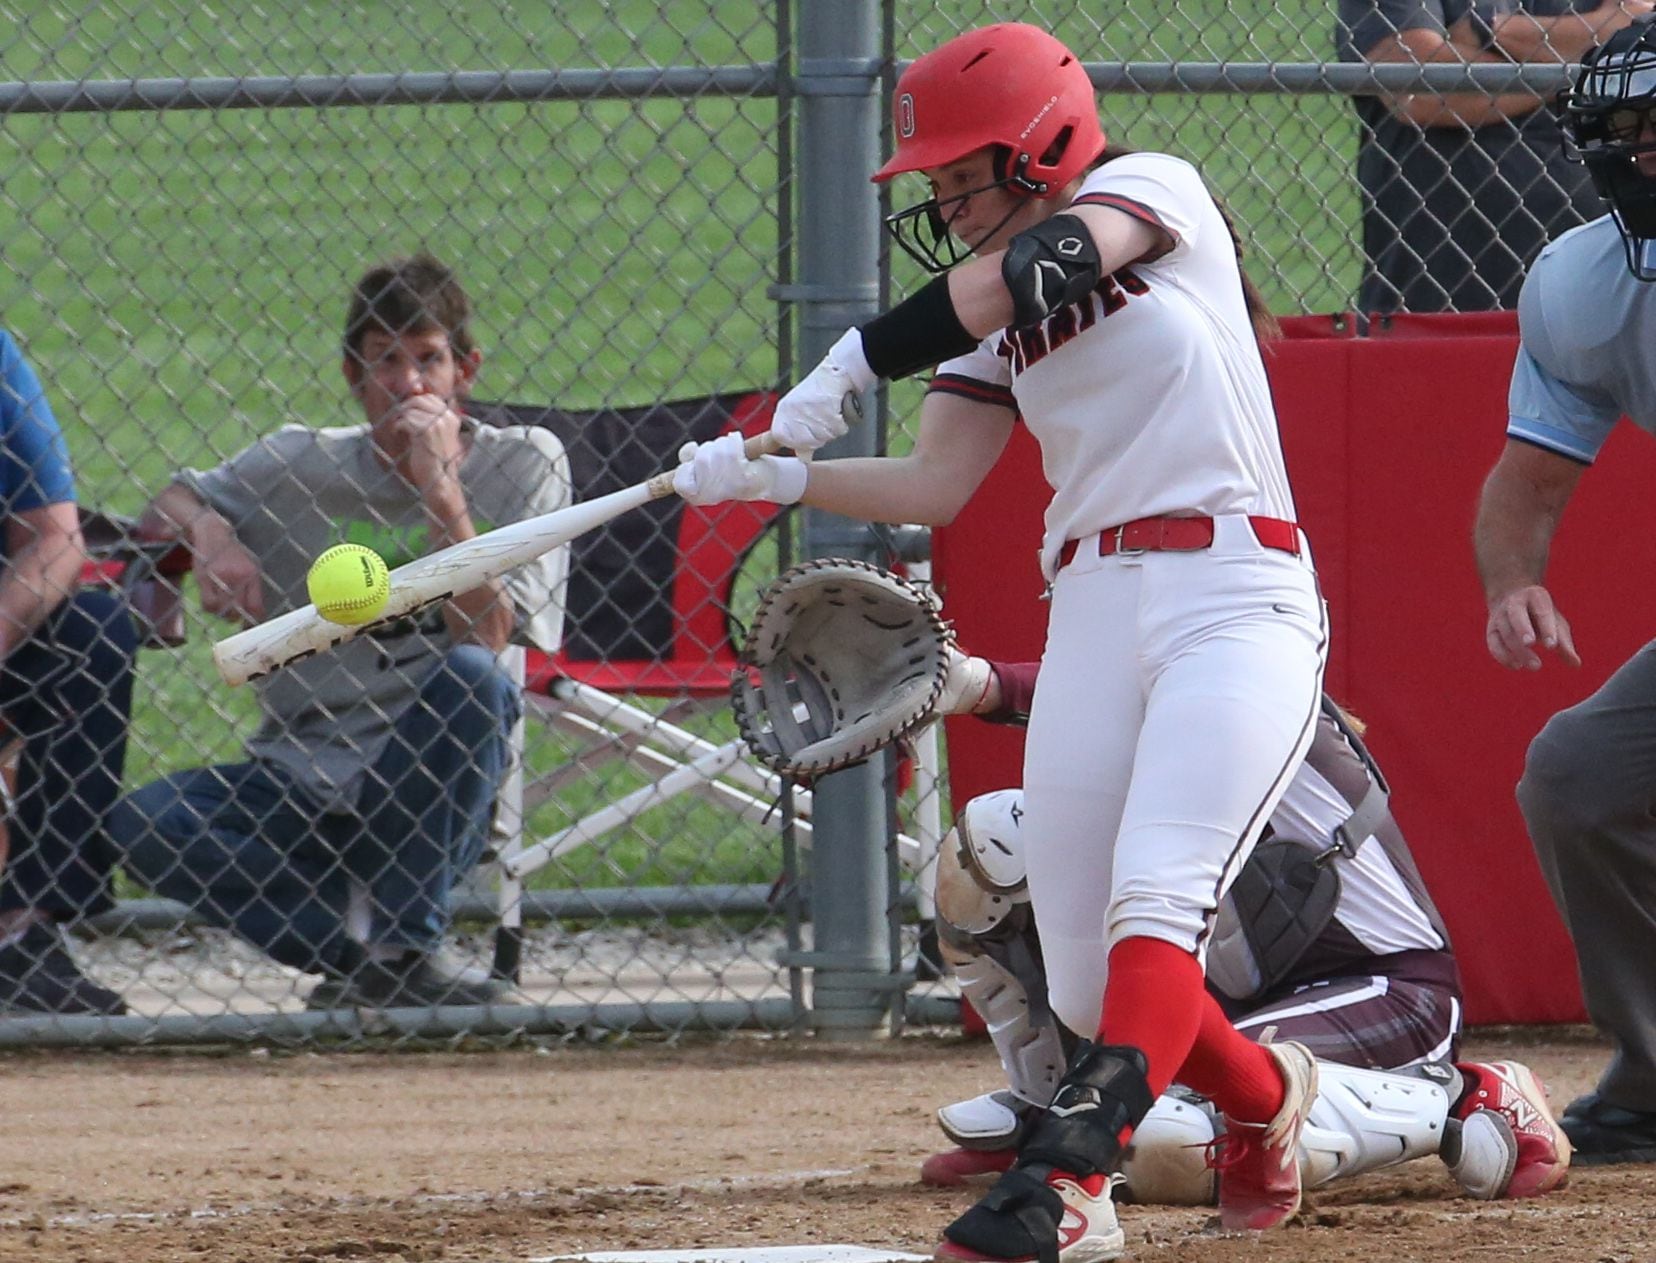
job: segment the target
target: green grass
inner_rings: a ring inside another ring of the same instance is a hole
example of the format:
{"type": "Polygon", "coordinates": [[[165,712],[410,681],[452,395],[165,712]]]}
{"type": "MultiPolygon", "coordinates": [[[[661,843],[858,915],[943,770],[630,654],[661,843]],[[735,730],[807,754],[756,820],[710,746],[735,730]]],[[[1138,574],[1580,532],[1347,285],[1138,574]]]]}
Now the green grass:
{"type": "MultiPolygon", "coordinates": [[[[481,394],[582,405],[627,404],[773,382],[777,378],[776,307],[765,291],[778,277],[776,102],[703,100],[6,117],[9,163],[0,198],[7,257],[4,318],[40,371],[68,435],[86,503],[133,512],[180,466],[206,466],[285,421],[338,425],[356,419],[340,378],[337,341],[347,284],[371,262],[424,246],[456,265],[473,293],[486,357],[481,394]]],[[[572,0],[552,6],[322,1],[250,6],[103,5],[80,0],[29,12],[0,54],[0,79],[32,79],[748,63],[776,57],[772,4],[572,0]]],[[[1321,98],[1109,97],[1102,105],[1110,133],[1139,148],[1167,148],[1194,159],[1226,200],[1249,242],[1249,266],[1277,311],[1340,309],[1356,285],[1354,131],[1346,102],[1321,98]]],[[[1036,2],[1015,16],[1048,21],[1085,60],[1312,60],[1324,55],[1332,37],[1330,5],[1208,0],[1151,8],[1109,0],[1096,6],[1036,2]]],[[[187,650],[144,656],[129,780],[233,754],[250,718],[250,696],[213,685],[206,643],[223,629],[198,619],[187,650]]],[[[768,881],[776,854],[709,808],[672,805],[607,847],[584,848],[545,881],[768,881]]],[[[956,3],[899,6],[904,58],[1006,7],[956,3]]],[[[533,823],[541,833],[631,782],[588,785],[542,810],[533,823]]],[[[564,751],[537,738],[530,759],[553,764],[564,751]]],[[[899,265],[899,289],[916,276],[899,265]]]]}

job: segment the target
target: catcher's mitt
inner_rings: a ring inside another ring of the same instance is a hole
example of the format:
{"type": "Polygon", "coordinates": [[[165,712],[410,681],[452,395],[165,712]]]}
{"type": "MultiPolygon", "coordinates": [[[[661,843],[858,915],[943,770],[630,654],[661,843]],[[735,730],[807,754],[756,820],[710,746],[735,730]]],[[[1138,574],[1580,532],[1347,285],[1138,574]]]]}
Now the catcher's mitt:
{"type": "Polygon", "coordinates": [[[799,776],[819,775],[858,763],[924,723],[932,714],[944,686],[950,633],[934,597],[903,579],[868,563],[844,559],[818,559],[795,566],[778,577],[765,591],[745,641],[732,682],[733,709],[742,735],[759,760],[777,771],[799,776]]]}

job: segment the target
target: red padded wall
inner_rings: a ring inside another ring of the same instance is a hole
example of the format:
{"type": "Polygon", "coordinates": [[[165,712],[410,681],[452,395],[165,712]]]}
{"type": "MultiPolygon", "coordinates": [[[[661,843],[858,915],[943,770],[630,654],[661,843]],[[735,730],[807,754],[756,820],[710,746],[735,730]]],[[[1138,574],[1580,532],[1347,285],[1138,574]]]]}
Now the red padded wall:
{"type": "MultiPolygon", "coordinates": [[[[1268,363],[1302,522],[1310,536],[1333,628],[1327,688],[1370,724],[1370,741],[1393,783],[1395,808],[1447,920],[1461,961],[1472,1022],[1560,1022],[1583,1018],[1573,955],[1541,880],[1512,796],[1527,743],[1550,713],[1588,694],[1656,629],[1650,574],[1656,574],[1656,533],[1642,528],[1642,509],[1656,476],[1656,446],[1624,424],[1580,486],[1554,547],[1550,581],[1585,661],[1579,672],[1552,662],[1540,673],[1514,674],[1495,666],[1483,647],[1484,610],[1469,538],[1479,485],[1504,443],[1505,395],[1517,338],[1510,314],[1400,318],[1360,339],[1338,318],[1294,320],[1268,363]]],[[[1047,490],[1034,444],[1022,431],[961,519],[936,534],[936,575],[965,646],[990,657],[1038,657],[1046,617],[1034,557],[1047,490]]],[[[954,800],[1019,782],[1022,751],[1017,731],[952,719],[948,731],[954,800]]]]}

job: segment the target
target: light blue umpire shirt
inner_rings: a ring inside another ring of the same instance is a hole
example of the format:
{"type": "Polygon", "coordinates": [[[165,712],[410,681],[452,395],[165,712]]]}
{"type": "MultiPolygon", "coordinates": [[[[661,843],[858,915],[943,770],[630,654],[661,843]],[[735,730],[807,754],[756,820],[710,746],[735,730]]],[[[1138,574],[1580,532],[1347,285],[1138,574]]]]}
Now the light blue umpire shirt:
{"type": "MultiPolygon", "coordinates": [[[[1547,246],[1532,265],[1521,292],[1518,306],[1521,340],[1510,386],[1508,436],[1591,465],[1621,414],[1648,433],[1656,436],[1656,283],[1637,280],[1627,266],[1623,242],[1612,218],[1607,215],[1566,233],[1547,246]]],[[[1643,262],[1656,262],[1656,242],[1645,241],[1643,262]]]]}

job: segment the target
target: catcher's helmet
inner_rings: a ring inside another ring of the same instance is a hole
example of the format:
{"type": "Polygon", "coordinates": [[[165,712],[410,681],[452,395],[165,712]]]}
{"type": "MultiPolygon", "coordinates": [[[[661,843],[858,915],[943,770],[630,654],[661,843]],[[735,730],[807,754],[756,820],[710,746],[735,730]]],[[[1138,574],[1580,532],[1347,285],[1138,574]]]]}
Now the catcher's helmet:
{"type": "MultiPolygon", "coordinates": [[[[1082,63],[1057,39],[1037,26],[1005,22],[966,32],[913,62],[898,80],[892,106],[897,150],[872,178],[883,183],[898,174],[945,166],[986,148],[995,150],[997,180],[990,187],[1008,186],[1032,197],[1053,197],[1100,156],[1106,144],[1092,87],[1082,63]]],[[[945,270],[968,252],[953,248],[936,198],[889,217],[887,224],[900,244],[930,270],[945,270]],[[919,236],[923,220],[932,240],[919,236]]]]}
{"type": "Polygon", "coordinates": [[[1647,263],[1645,244],[1656,239],[1656,178],[1642,173],[1636,161],[1638,155],[1656,151],[1656,139],[1645,139],[1649,113],[1656,108],[1656,22],[1644,18],[1615,33],[1606,43],[1587,54],[1573,86],[1563,98],[1565,124],[1578,161],[1584,163],[1598,192],[1608,203],[1625,245],[1630,269],[1640,280],[1656,280],[1656,259],[1647,263]]]}

